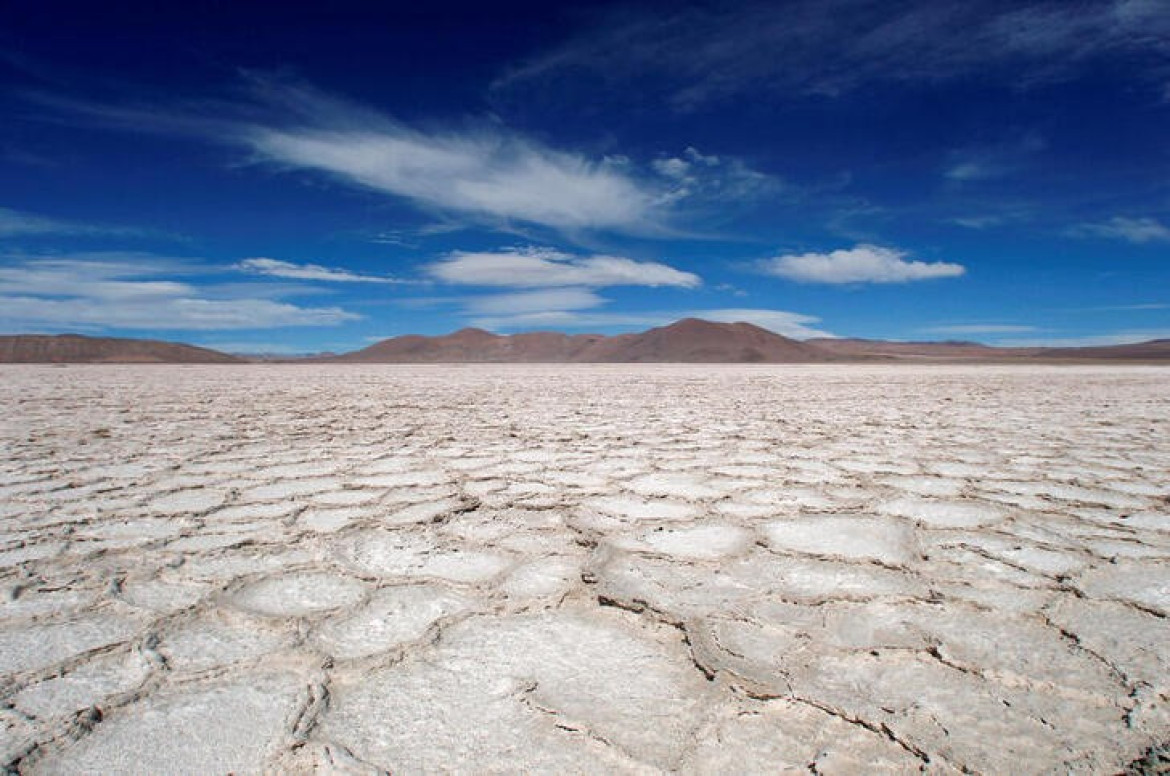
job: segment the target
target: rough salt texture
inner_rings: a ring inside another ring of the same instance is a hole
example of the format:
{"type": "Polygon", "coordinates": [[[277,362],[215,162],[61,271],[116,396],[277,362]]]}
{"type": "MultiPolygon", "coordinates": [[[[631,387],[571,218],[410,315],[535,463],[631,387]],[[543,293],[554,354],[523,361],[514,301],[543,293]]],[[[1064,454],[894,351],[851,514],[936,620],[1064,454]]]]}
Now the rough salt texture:
{"type": "Polygon", "coordinates": [[[1158,767],[1170,737],[1170,369],[1137,367],[304,366],[0,368],[0,759],[21,773],[501,772],[614,773],[1108,773],[1158,767]]]}

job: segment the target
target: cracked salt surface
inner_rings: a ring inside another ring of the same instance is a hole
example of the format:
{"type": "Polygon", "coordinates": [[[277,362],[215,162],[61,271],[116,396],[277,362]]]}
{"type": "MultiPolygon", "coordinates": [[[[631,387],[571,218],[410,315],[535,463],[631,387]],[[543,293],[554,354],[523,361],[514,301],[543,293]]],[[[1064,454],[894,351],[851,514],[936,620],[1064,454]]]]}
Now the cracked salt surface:
{"type": "Polygon", "coordinates": [[[0,367],[0,759],[19,773],[437,772],[720,773],[1117,773],[1170,740],[1170,377],[1166,368],[597,366],[0,367]]]}
{"type": "Polygon", "coordinates": [[[915,555],[913,531],[909,527],[867,517],[825,515],[791,519],[767,523],[761,528],[772,549],[860,560],[869,560],[895,565],[903,565],[911,561],[915,555]]]}
{"type": "Polygon", "coordinates": [[[286,719],[293,710],[300,684],[293,674],[272,674],[212,683],[206,686],[162,689],[105,717],[89,733],[39,757],[30,764],[30,771],[49,774],[174,773],[208,774],[215,773],[259,773],[282,741],[286,719]]]}
{"type": "Polygon", "coordinates": [[[364,598],[365,588],[360,581],[332,574],[316,572],[293,574],[265,579],[248,585],[234,596],[233,603],[245,610],[274,617],[303,616],[354,605],[364,598]]]}
{"type": "Polygon", "coordinates": [[[316,634],[317,642],[325,652],[341,659],[351,659],[381,653],[422,638],[431,626],[439,620],[474,608],[473,600],[457,593],[432,585],[413,585],[408,586],[384,588],[375,592],[368,603],[352,614],[331,620],[321,625],[316,634]]]}

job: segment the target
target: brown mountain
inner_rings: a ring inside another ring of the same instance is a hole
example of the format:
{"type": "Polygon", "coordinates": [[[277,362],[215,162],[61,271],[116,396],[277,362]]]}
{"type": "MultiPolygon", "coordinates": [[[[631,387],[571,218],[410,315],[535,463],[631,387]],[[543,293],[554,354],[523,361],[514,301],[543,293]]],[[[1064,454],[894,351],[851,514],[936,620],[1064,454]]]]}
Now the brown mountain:
{"type": "Polygon", "coordinates": [[[467,328],[448,335],[436,336],[407,335],[384,340],[362,350],[326,359],[332,361],[378,363],[478,363],[507,362],[528,363],[573,361],[578,354],[603,337],[599,335],[570,335],[554,332],[541,332],[502,336],[479,329],[467,328]]]}
{"type": "Polygon", "coordinates": [[[375,363],[802,363],[829,362],[990,363],[1033,361],[1170,361],[1170,340],[1092,348],[994,347],[970,341],[904,342],[843,338],[796,341],[748,323],[718,323],[692,318],[643,332],[609,336],[594,334],[570,335],[553,331],[500,336],[480,329],[466,329],[444,336],[407,335],[388,339],[356,352],[315,360],[375,363]]]}
{"type": "MultiPolygon", "coordinates": [[[[500,335],[470,327],[445,336],[406,335],[385,340],[364,349],[343,355],[276,359],[282,362],[304,361],[374,363],[804,363],[827,362],[981,363],[1027,362],[1170,362],[1170,339],[1111,346],[1067,348],[999,348],[972,342],[898,342],[857,339],[816,339],[800,342],[747,323],[717,323],[696,319],[685,319],[667,326],[616,336],[546,332],[500,335]]],[[[0,336],[0,363],[244,363],[247,359],[191,345],[152,340],[122,339],[65,334],[0,336]]]]}
{"type": "Polygon", "coordinates": [[[638,334],[621,335],[600,340],[583,353],[581,360],[605,362],[786,363],[834,361],[833,357],[814,347],[748,323],[718,323],[692,318],[688,318],[664,327],[654,328],[638,334]]]}
{"type": "Polygon", "coordinates": [[[184,344],[150,340],[91,337],[73,334],[56,335],[28,335],[0,336],[0,363],[242,363],[244,359],[209,349],[184,344]]]}
{"type": "Polygon", "coordinates": [[[813,347],[747,323],[716,323],[694,319],[685,319],[670,325],[639,333],[608,336],[592,334],[574,335],[552,332],[525,333],[507,336],[494,334],[478,329],[464,329],[449,335],[433,337],[410,335],[388,339],[361,350],[330,359],[334,361],[380,363],[464,363],[485,362],[554,363],[561,362],[594,363],[704,362],[709,363],[783,363],[828,361],[836,358],[813,347]]]}

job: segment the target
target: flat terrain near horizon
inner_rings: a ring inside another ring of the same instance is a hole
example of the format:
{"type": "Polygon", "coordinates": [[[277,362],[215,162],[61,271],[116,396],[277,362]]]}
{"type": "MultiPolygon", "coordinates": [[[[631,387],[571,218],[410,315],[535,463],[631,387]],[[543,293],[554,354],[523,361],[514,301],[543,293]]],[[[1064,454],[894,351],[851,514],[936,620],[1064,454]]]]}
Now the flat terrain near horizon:
{"type": "Polygon", "coordinates": [[[1170,368],[999,366],[257,366],[9,366],[0,368],[0,760],[23,773],[494,772],[619,773],[960,773],[1117,772],[1170,739],[1170,368]]]}

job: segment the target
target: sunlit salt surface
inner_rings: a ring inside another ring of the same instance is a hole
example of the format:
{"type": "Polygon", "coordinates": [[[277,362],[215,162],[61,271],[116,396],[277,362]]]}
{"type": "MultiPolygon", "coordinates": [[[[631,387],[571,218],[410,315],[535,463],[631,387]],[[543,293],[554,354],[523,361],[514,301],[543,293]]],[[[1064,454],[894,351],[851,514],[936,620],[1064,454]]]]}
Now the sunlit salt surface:
{"type": "Polygon", "coordinates": [[[1170,738],[1170,369],[1149,367],[671,366],[268,366],[0,367],[0,750],[8,769],[24,773],[778,773],[1114,773],[1170,738]]]}

